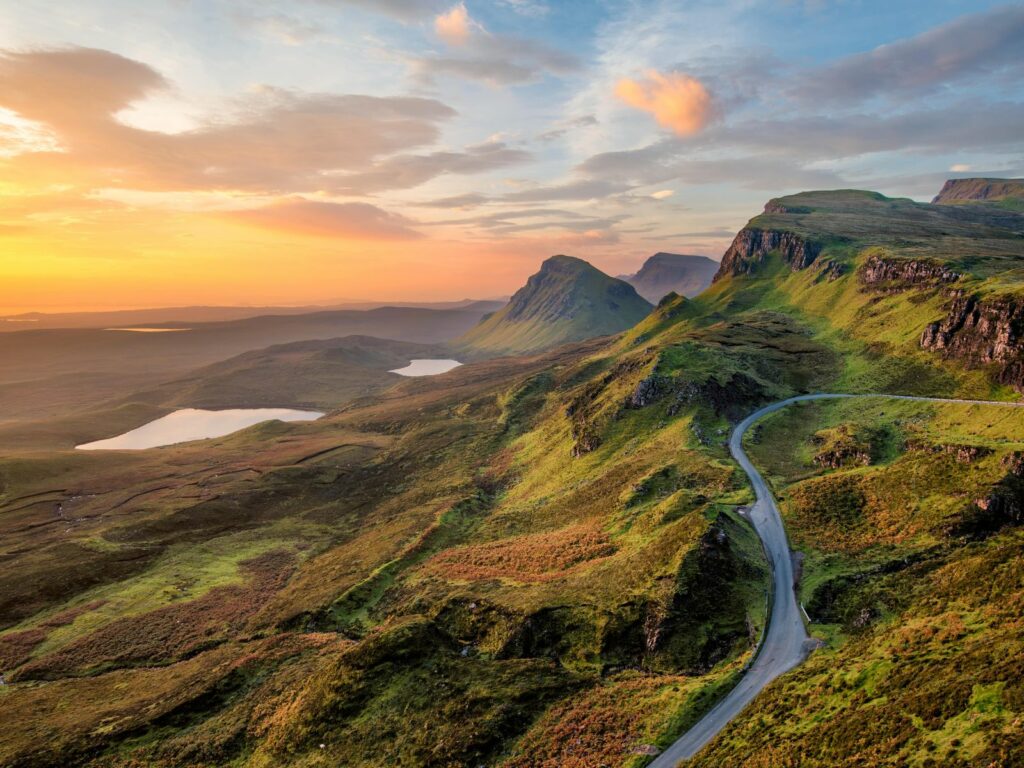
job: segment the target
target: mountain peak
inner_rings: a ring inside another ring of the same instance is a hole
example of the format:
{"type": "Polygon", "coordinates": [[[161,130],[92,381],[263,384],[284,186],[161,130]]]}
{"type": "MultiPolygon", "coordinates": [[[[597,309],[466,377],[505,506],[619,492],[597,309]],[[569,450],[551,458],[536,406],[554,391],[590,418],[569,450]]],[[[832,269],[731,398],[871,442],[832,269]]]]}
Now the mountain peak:
{"type": "Polygon", "coordinates": [[[717,262],[705,256],[677,254],[665,252],[658,252],[647,259],[637,273],[622,278],[628,282],[648,301],[657,302],[668,293],[673,292],[686,297],[694,297],[708,287],[719,266],[717,262]]]}
{"type": "Polygon", "coordinates": [[[596,268],[584,260],[576,257],[562,254],[558,254],[549,257],[542,262],[541,267],[541,271],[556,269],[572,269],[583,270],[596,268]]]}
{"type": "Polygon", "coordinates": [[[541,266],[513,296],[506,306],[483,321],[458,341],[463,346],[497,352],[525,352],[593,337],[614,334],[633,326],[650,312],[652,304],[642,298],[630,284],[607,275],[586,261],[566,255],[556,255],[545,260],[541,266]]]}

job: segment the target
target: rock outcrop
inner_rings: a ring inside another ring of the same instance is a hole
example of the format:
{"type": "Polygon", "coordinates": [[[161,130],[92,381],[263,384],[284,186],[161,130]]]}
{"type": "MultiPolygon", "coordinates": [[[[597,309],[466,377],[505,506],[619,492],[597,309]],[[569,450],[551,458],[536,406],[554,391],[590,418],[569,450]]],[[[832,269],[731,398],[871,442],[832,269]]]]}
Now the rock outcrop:
{"type": "Polygon", "coordinates": [[[650,313],[654,306],[641,297],[630,284],[607,275],[581,259],[560,255],[545,260],[538,271],[511,298],[508,304],[484,319],[475,327],[453,342],[455,347],[481,354],[521,354],[596,337],[616,334],[632,327],[650,313]]]}
{"type": "Polygon", "coordinates": [[[872,446],[870,440],[855,432],[849,425],[844,424],[834,429],[821,430],[811,439],[817,450],[813,458],[814,464],[822,468],[838,469],[850,466],[869,466],[872,462],[872,446]]]}
{"type": "Polygon", "coordinates": [[[870,257],[858,271],[858,280],[862,286],[873,291],[893,293],[915,288],[920,289],[937,287],[958,281],[962,275],[941,262],[929,259],[892,258],[874,255],[870,257]]]}
{"type": "Polygon", "coordinates": [[[958,463],[969,464],[992,453],[992,449],[982,446],[955,444],[935,444],[912,441],[907,444],[906,449],[935,454],[943,454],[953,456],[958,463]]]}
{"type": "Polygon", "coordinates": [[[961,294],[954,297],[946,317],[927,326],[921,335],[920,344],[922,348],[941,352],[944,357],[959,360],[972,367],[998,365],[997,380],[1024,393],[1024,299],[1016,296],[997,296],[981,299],[975,296],[961,294]]]}
{"type": "Polygon", "coordinates": [[[748,227],[738,233],[722,259],[721,265],[714,279],[716,281],[726,276],[732,275],[749,274],[755,271],[769,253],[777,250],[794,271],[806,268],[811,265],[820,253],[820,246],[792,232],[760,229],[748,227]]]}
{"type": "Polygon", "coordinates": [[[1024,198],[1024,179],[986,178],[948,179],[940,192],[933,200],[932,204],[940,204],[959,203],[971,201],[995,201],[1011,198],[1024,198]]]}
{"type": "Polygon", "coordinates": [[[795,205],[784,203],[778,198],[771,200],[764,205],[764,214],[804,214],[811,213],[811,207],[795,205]]]}

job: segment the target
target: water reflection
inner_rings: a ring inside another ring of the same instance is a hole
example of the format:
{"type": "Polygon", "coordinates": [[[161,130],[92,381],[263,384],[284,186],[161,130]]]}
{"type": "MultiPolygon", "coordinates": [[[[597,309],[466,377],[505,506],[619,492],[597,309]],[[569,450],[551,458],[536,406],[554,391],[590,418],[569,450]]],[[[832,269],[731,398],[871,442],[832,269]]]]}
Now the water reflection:
{"type": "Polygon", "coordinates": [[[420,376],[429,376],[441,374],[451,370],[461,365],[459,361],[451,359],[414,359],[405,367],[390,371],[390,372],[405,376],[415,377],[420,376]]]}
{"type": "Polygon", "coordinates": [[[136,450],[170,445],[189,441],[223,436],[268,420],[295,421],[306,421],[318,419],[325,414],[319,412],[277,408],[262,408],[258,409],[233,409],[213,411],[197,409],[185,409],[177,411],[121,435],[76,446],[80,450],[136,450]]]}

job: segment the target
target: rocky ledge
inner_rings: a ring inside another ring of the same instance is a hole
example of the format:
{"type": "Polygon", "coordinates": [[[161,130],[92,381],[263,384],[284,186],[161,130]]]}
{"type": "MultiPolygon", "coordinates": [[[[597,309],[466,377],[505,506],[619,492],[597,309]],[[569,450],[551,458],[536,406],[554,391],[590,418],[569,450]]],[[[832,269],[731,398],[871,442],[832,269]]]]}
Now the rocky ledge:
{"type": "Polygon", "coordinates": [[[928,259],[889,258],[875,255],[870,257],[858,271],[858,280],[863,287],[874,291],[893,293],[915,288],[931,288],[955,282],[961,279],[962,275],[941,262],[928,259]]]}
{"type": "Polygon", "coordinates": [[[820,246],[792,232],[752,228],[748,227],[741,230],[737,235],[722,259],[720,268],[713,279],[716,281],[727,275],[749,274],[755,271],[769,253],[777,249],[793,270],[804,269],[811,265],[820,253],[820,246]]]}
{"type": "Polygon", "coordinates": [[[997,381],[1012,386],[1024,393],[1024,298],[1016,296],[999,296],[982,299],[972,295],[958,294],[953,298],[946,317],[927,326],[921,335],[920,346],[925,349],[941,352],[944,357],[960,360],[970,366],[997,365],[997,381]]]}

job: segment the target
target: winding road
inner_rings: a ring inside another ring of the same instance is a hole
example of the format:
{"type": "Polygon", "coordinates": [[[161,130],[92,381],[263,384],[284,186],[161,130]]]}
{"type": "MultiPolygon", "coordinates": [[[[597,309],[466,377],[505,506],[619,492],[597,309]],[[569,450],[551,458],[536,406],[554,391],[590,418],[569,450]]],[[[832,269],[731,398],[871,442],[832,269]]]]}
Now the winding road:
{"type": "Polygon", "coordinates": [[[765,481],[742,449],[742,439],[746,431],[762,417],[797,402],[858,397],[868,397],[929,402],[989,405],[1024,408],[1024,402],[1008,402],[877,394],[856,395],[819,393],[792,397],[763,407],[740,422],[732,432],[729,443],[730,453],[748,476],[755,491],[756,500],[748,514],[763,544],[771,565],[773,597],[767,631],[755,659],[736,686],[688,731],[650,763],[648,768],[673,768],[681,761],[689,759],[705,746],[771,682],[804,661],[815,644],[807,634],[795,593],[793,565],[787,537],[777,505],[765,481]]]}

